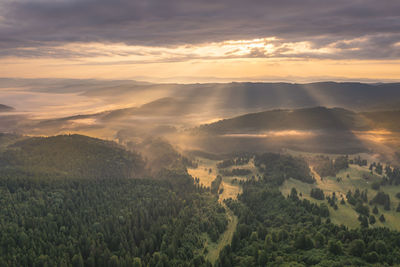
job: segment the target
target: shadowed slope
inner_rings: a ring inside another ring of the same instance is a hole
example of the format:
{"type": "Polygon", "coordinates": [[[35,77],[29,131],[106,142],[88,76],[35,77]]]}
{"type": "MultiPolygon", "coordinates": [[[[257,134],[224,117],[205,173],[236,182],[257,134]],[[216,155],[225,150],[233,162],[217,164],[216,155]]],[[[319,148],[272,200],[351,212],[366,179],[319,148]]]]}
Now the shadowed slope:
{"type": "Polygon", "coordinates": [[[106,141],[79,135],[63,135],[46,138],[40,137],[26,139],[9,146],[7,150],[0,154],[0,171],[2,175],[42,176],[51,178],[64,177],[79,178],[98,179],[107,178],[114,179],[136,177],[143,174],[144,170],[144,163],[139,155],[125,150],[113,142],[106,141]]]}
{"type": "Polygon", "coordinates": [[[366,127],[356,113],[343,109],[338,108],[330,109],[323,107],[316,107],[314,108],[309,108],[293,110],[275,110],[249,114],[229,119],[222,120],[215,123],[204,125],[199,127],[200,130],[210,133],[223,134],[239,132],[291,130],[328,130],[345,131],[356,128],[362,129],[366,127]]]}

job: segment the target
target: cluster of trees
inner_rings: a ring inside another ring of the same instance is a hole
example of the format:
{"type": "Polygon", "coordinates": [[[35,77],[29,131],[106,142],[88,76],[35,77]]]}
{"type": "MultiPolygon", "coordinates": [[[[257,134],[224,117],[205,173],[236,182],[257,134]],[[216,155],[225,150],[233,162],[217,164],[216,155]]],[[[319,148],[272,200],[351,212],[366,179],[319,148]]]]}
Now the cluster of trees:
{"type": "MultiPolygon", "coordinates": [[[[357,188],[354,193],[349,190],[346,196],[348,203],[354,206],[355,211],[359,214],[358,220],[360,221],[361,227],[367,228],[370,224],[372,225],[376,223],[375,215],[379,215],[379,211],[376,205],[382,205],[385,210],[390,210],[390,196],[383,192],[378,192],[374,198],[368,202],[368,199],[367,195],[368,191],[366,190],[361,191],[357,188]],[[374,214],[370,214],[370,207],[368,205],[375,205],[371,212],[374,214]]],[[[379,218],[380,222],[384,222],[387,220],[382,213],[379,218]]]]}
{"type": "Polygon", "coordinates": [[[368,191],[366,190],[360,191],[357,187],[354,192],[353,194],[351,190],[349,190],[346,195],[347,201],[347,202],[353,206],[355,211],[360,214],[359,215],[358,220],[360,221],[360,225],[365,228],[367,228],[369,224],[369,223],[374,224],[375,223],[375,219],[374,215],[370,216],[370,210],[368,204],[368,195],[367,197],[368,191]]]}
{"type": "Polygon", "coordinates": [[[383,181],[383,184],[395,185],[399,185],[400,183],[400,168],[396,167],[393,168],[388,165],[385,168],[385,172],[386,176],[383,181]]]}
{"type": "Polygon", "coordinates": [[[261,155],[256,155],[254,160],[254,164],[263,175],[263,180],[267,181],[276,185],[280,185],[287,179],[291,178],[299,180],[308,183],[314,183],[315,181],[314,177],[311,175],[309,167],[306,161],[302,158],[298,157],[294,157],[290,155],[271,153],[265,153],[261,155]]]}
{"type": "Polygon", "coordinates": [[[211,187],[210,190],[212,194],[217,195],[219,194],[220,187],[222,182],[222,176],[218,175],[217,176],[211,183],[211,187]]]}
{"type": "Polygon", "coordinates": [[[366,189],[362,191],[359,190],[359,188],[356,188],[354,192],[354,194],[350,189],[347,193],[346,196],[348,203],[354,206],[355,205],[358,203],[368,203],[368,192],[366,189]]]}
{"type": "Polygon", "coordinates": [[[347,169],[349,166],[349,161],[347,156],[340,156],[333,160],[326,156],[321,155],[314,158],[313,161],[314,169],[321,177],[325,177],[329,176],[336,177],[336,175],[340,170],[347,169]]]}
{"type": "Polygon", "coordinates": [[[310,196],[318,200],[324,200],[325,198],[325,196],[323,190],[319,188],[312,188],[311,191],[310,196]]]}
{"type": "Polygon", "coordinates": [[[376,204],[383,205],[385,210],[390,210],[390,196],[387,194],[381,191],[377,193],[377,194],[370,202],[371,206],[372,204],[376,204]]]}
{"type": "MultiPolygon", "coordinates": [[[[336,196],[336,194],[334,191],[331,196],[328,196],[326,197],[328,202],[330,206],[334,208],[336,211],[338,208],[337,202],[338,200],[336,196]]],[[[344,201],[343,198],[342,200],[344,201]]],[[[342,203],[343,205],[343,202],[342,203]]]]}
{"type": "Polygon", "coordinates": [[[242,168],[234,168],[230,170],[225,169],[219,170],[219,173],[224,176],[244,176],[248,175],[252,173],[251,170],[242,168]]]}
{"type": "Polygon", "coordinates": [[[379,190],[380,185],[399,185],[400,183],[400,168],[396,167],[392,167],[388,164],[384,167],[380,162],[376,163],[377,162],[374,162],[370,164],[369,169],[372,173],[374,172],[380,175],[383,175],[383,179],[378,182],[379,181],[375,181],[372,185],[373,190],[379,190]]]}
{"type": "Polygon", "coordinates": [[[369,169],[371,172],[372,174],[374,170],[377,174],[382,175],[383,171],[383,167],[381,163],[377,162],[379,163],[372,162],[374,163],[370,164],[369,169]]]}
{"type": "Polygon", "coordinates": [[[215,266],[351,266],[368,266],[369,264],[388,265],[400,264],[400,233],[386,228],[360,228],[351,230],[344,226],[335,225],[330,222],[328,207],[324,203],[319,206],[299,197],[294,188],[286,199],[279,191],[275,184],[265,180],[248,181],[243,184],[243,193],[237,201],[229,200],[225,202],[235,213],[240,220],[231,245],[224,247],[215,266]]]}
{"type": "Polygon", "coordinates": [[[368,161],[365,159],[363,159],[359,156],[355,157],[354,159],[350,159],[349,162],[349,164],[355,164],[361,166],[366,166],[368,165],[368,161]]]}
{"type": "Polygon", "coordinates": [[[250,159],[254,156],[249,154],[244,153],[242,154],[236,155],[236,156],[222,161],[217,163],[217,168],[221,169],[226,168],[233,166],[237,166],[249,164],[250,159]]]}

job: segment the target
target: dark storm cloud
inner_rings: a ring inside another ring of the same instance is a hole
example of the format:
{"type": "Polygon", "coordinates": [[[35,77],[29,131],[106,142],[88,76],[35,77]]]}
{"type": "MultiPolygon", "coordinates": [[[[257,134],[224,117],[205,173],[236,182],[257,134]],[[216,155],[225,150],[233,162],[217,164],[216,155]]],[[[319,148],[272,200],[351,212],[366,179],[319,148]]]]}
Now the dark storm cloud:
{"type": "MultiPolygon", "coordinates": [[[[396,0],[334,0],[251,0],[247,1],[229,0],[214,1],[208,0],[31,0],[4,0],[0,7],[0,56],[9,55],[23,56],[28,54],[41,55],[40,46],[45,49],[72,42],[121,42],[133,45],[163,46],[200,43],[276,36],[285,42],[298,41],[310,41],[314,47],[334,46],[343,50],[337,57],[352,58],[399,58],[400,40],[400,1],[396,0]],[[344,41],[363,37],[366,40],[348,44],[344,41]],[[23,52],[18,49],[22,47],[36,47],[23,52]],[[355,50],[348,47],[357,46],[355,50]]],[[[251,56],[263,56],[262,51],[255,51],[251,56]]]]}

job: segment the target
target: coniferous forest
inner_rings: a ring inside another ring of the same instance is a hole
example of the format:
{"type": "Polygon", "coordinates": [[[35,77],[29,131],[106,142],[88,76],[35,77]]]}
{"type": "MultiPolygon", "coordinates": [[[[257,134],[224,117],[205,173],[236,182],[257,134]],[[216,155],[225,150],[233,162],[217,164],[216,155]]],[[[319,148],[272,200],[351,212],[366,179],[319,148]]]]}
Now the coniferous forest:
{"type": "Polygon", "coordinates": [[[224,207],[203,187],[196,183],[184,170],[178,169],[161,171],[156,178],[150,177],[146,174],[144,162],[139,155],[125,150],[113,143],[77,135],[45,138],[30,138],[12,145],[1,154],[0,181],[0,209],[1,213],[0,230],[1,235],[0,266],[163,266],[191,265],[200,266],[210,265],[203,256],[203,240],[206,236],[215,241],[226,228],[227,220],[224,207]]]}
{"type": "Polygon", "coordinates": [[[0,267],[285,267],[400,266],[400,0],[285,0],[272,1],[217,0],[0,0],[0,267]]]}
{"type": "MultiPolygon", "coordinates": [[[[199,178],[190,176],[186,167],[197,168],[196,163],[176,152],[171,153],[171,147],[164,145],[170,153],[164,153],[169,162],[156,172],[151,171],[151,163],[140,154],[113,142],[77,135],[63,135],[49,137],[2,136],[3,148],[0,155],[0,234],[0,266],[7,266],[343,266],[390,265],[400,264],[400,232],[380,227],[369,228],[363,221],[369,214],[369,209],[363,203],[368,200],[365,191],[346,194],[349,205],[353,205],[360,214],[361,226],[355,229],[332,223],[330,210],[324,200],[326,194],[319,188],[311,189],[311,197],[323,202],[310,201],[294,188],[285,196],[279,187],[291,178],[306,184],[315,184],[315,180],[305,158],[273,153],[234,155],[218,164],[222,171],[212,182],[210,188],[201,184],[199,178]],[[236,198],[227,198],[217,201],[222,197],[224,169],[247,165],[253,161],[260,174],[240,182],[242,190],[236,198]],[[226,244],[221,242],[222,235],[227,231],[231,220],[228,210],[238,219],[231,238],[226,244]],[[214,260],[208,256],[211,243],[223,244],[214,260]]],[[[379,212],[376,207],[390,205],[389,195],[379,191],[370,201],[370,205],[375,205],[374,214],[379,212]]],[[[335,204],[336,199],[326,195],[329,204],[335,204]]],[[[392,168],[387,168],[388,175],[392,175],[392,168]]],[[[321,157],[318,162],[330,160],[321,157]]],[[[341,164],[346,169],[347,161],[341,164]]]]}

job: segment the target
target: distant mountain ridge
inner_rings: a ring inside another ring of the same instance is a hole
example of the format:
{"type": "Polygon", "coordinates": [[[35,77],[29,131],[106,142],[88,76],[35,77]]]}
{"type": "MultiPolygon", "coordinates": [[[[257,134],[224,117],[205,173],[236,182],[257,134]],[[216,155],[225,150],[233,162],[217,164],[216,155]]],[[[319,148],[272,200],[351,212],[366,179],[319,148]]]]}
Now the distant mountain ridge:
{"type": "MultiPolygon", "coordinates": [[[[367,127],[389,127],[395,129],[400,128],[383,116],[384,123],[376,118],[378,112],[389,110],[400,109],[400,83],[371,84],[352,82],[321,82],[301,84],[291,83],[238,82],[228,83],[180,84],[149,84],[124,81],[74,80],[15,80],[0,80],[0,87],[23,87],[31,93],[55,92],[60,95],[72,92],[90,98],[95,98],[110,105],[111,109],[105,110],[101,107],[91,110],[74,110],[72,116],[65,115],[59,118],[51,116],[47,119],[39,120],[32,120],[33,116],[22,114],[10,116],[0,116],[0,131],[50,135],[68,132],[77,132],[86,133],[86,130],[105,129],[112,129],[117,132],[124,129],[132,129],[150,134],[162,134],[158,129],[169,127],[167,133],[174,129],[192,128],[205,122],[214,121],[221,118],[232,118],[244,114],[261,112],[267,110],[285,109],[289,110],[310,108],[319,106],[331,108],[335,107],[362,113],[345,115],[338,112],[324,112],[326,117],[334,116],[327,122],[323,122],[322,115],[313,114],[314,118],[320,125],[307,119],[302,119],[306,124],[298,125],[300,120],[295,118],[290,123],[290,116],[285,118],[287,125],[294,125],[298,128],[332,128],[336,127],[356,129],[363,129],[367,120],[367,127]],[[335,116],[344,117],[344,121],[338,120],[335,116]]],[[[282,126],[282,121],[281,126],[276,122],[273,128],[290,128],[282,126]]],[[[397,120],[396,116],[392,115],[393,121],[397,120]]]]}
{"type": "MultiPolygon", "coordinates": [[[[130,116],[183,116],[191,114],[201,115],[212,112],[218,113],[220,117],[230,117],[246,113],[275,109],[292,109],[309,108],[318,106],[329,107],[337,107],[357,111],[371,111],[397,109],[400,105],[400,83],[378,84],[323,82],[303,84],[279,83],[235,83],[183,84],[157,84],[137,85],[133,88],[118,88],[117,92],[122,95],[127,95],[136,91],[147,91],[168,92],[153,100],[139,106],[113,110],[101,114],[105,120],[124,119],[130,116]]],[[[102,96],[109,96],[110,91],[102,90],[98,91],[90,90],[89,95],[102,96]]]]}
{"type": "MultiPolygon", "coordinates": [[[[185,106],[188,111],[198,108],[201,102],[203,106],[214,102],[212,108],[216,110],[239,110],[251,112],[252,111],[281,108],[299,108],[319,106],[338,107],[359,111],[393,109],[398,107],[400,103],[400,83],[371,84],[352,82],[321,82],[301,84],[291,83],[272,83],[235,82],[231,83],[178,84],[161,84],[139,85],[127,88],[118,88],[116,92],[91,90],[89,95],[104,96],[112,96],[117,93],[125,96],[131,92],[146,91],[150,92],[153,90],[159,92],[165,92],[158,99],[167,98],[174,98],[178,100],[174,101],[164,99],[160,104],[164,108],[169,105],[171,109],[178,106],[185,106]]],[[[156,98],[152,101],[158,102],[156,98]]]]}
{"type": "Polygon", "coordinates": [[[207,104],[215,100],[213,108],[217,110],[226,109],[232,109],[250,112],[262,110],[281,108],[300,108],[317,106],[340,107],[357,111],[394,109],[400,106],[400,83],[371,83],[349,82],[324,82],[302,83],[272,82],[247,82],[183,84],[167,83],[155,84],[131,81],[101,80],[39,79],[0,79],[0,87],[15,87],[28,88],[32,92],[78,93],[90,97],[102,98],[108,101],[123,101],[126,107],[126,99],[133,99],[137,100],[145,95],[146,102],[138,101],[138,106],[164,98],[176,98],[183,101],[177,105],[188,105],[197,107],[199,103],[207,104]]]}

